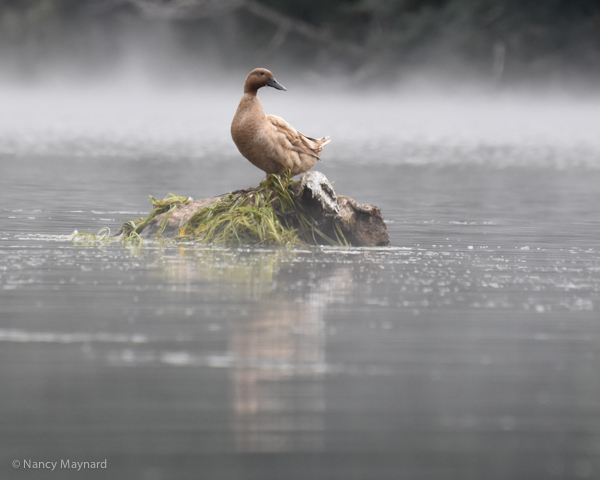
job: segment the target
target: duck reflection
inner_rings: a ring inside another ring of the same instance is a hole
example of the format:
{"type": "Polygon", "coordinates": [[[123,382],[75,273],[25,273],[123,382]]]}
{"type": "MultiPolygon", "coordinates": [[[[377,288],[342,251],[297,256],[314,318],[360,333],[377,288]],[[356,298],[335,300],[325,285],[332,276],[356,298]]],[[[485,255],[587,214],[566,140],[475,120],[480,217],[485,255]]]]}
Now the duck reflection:
{"type": "Polygon", "coordinates": [[[324,350],[323,319],[311,305],[279,305],[272,309],[261,309],[260,314],[248,321],[239,322],[230,337],[229,348],[230,354],[243,361],[230,372],[234,387],[235,434],[238,449],[245,451],[274,451],[318,449],[323,445],[321,433],[324,429],[322,413],[325,407],[321,377],[323,372],[324,350]]]}
{"type": "Polygon", "coordinates": [[[230,373],[233,389],[232,409],[234,416],[232,423],[237,450],[245,452],[304,451],[322,450],[323,441],[325,401],[323,387],[323,376],[326,372],[324,313],[327,306],[345,289],[350,288],[352,279],[351,270],[325,264],[317,276],[314,268],[306,271],[306,262],[293,257],[298,254],[284,250],[268,251],[223,251],[181,248],[179,254],[187,261],[171,262],[167,270],[172,280],[184,280],[189,289],[193,290],[208,279],[212,287],[219,285],[220,289],[235,290],[235,301],[251,300],[251,305],[246,316],[235,315],[228,324],[227,357],[232,359],[230,373]]]}

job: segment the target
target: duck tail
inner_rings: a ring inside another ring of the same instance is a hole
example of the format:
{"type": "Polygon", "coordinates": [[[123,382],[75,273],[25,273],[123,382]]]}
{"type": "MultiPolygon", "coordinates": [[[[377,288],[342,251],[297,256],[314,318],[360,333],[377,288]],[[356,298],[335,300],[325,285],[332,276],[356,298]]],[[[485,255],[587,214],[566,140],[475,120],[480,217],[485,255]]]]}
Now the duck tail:
{"type": "Polygon", "coordinates": [[[329,142],[330,144],[330,138],[331,137],[327,136],[317,140],[316,139],[317,146],[316,150],[318,155],[318,159],[320,160],[320,156],[323,149],[329,142]]]}

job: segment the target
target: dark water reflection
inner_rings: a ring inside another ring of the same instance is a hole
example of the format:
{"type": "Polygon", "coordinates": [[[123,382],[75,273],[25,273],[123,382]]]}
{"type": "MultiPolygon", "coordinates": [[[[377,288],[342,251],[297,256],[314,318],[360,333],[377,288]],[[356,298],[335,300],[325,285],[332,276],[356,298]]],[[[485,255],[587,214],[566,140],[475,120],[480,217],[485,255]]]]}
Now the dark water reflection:
{"type": "MultiPolygon", "coordinates": [[[[185,160],[164,156],[123,159],[22,151],[4,152],[0,185],[0,374],[1,478],[116,478],[139,479],[203,478],[475,479],[596,478],[600,473],[600,220],[600,168],[588,156],[585,165],[576,163],[577,152],[551,144],[547,149],[564,160],[543,165],[529,161],[530,148],[513,146],[511,164],[440,161],[440,143],[420,144],[419,155],[431,160],[424,166],[402,160],[343,168],[341,149],[321,170],[336,183],[337,191],[380,206],[388,222],[392,248],[212,249],[198,246],[148,243],[143,246],[75,247],[69,240],[74,229],[95,231],[104,226],[113,228],[147,210],[147,194],[175,193],[208,196],[257,182],[261,175],[239,166],[238,159],[222,154],[214,164],[195,157],[185,160]],[[107,460],[107,470],[46,472],[9,466],[14,461],[107,460]]],[[[473,158],[506,158],[502,147],[469,147],[473,158]]],[[[400,151],[414,151],[414,145],[399,140],[400,151]]]]}

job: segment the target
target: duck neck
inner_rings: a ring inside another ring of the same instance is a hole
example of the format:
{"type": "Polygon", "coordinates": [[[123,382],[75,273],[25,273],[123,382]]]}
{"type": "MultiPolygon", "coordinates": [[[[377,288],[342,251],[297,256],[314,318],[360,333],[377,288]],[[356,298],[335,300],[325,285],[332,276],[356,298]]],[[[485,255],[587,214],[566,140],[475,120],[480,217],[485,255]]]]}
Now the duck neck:
{"type": "Polygon", "coordinates": [[[238,108],[238,112],[249,111],[254,111],[258,110],[258,111],[262,112],[262,106],[260,100],[257,95],[255,90],[254,92],[245,92],[240,101],[238,108]]]}
{"type": "Polygon", "coordinates": [[[253,96],[257,96],[258,88],[255,87],[251,85],[245,85],[244,88],[244,94],[247,94],[253,96]]]}

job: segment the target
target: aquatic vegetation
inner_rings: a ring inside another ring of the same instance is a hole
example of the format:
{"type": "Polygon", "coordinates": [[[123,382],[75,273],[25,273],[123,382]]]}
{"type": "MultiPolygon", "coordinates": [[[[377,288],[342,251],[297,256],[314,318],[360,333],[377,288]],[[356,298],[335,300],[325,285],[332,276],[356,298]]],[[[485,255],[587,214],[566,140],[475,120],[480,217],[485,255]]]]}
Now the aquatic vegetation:
{"type": "MultiPolygon", "coordinates": [[[[199,209],[183,220],[173,240],[182,242],[190,241],[221,246],[237,246],[248,245],[263,246],[309,244],[350,245],[344,236],[341,220],[310,210],[300,196],[300,182],[292,181],[289,170],[282,175],[271,174],[257,187],[233,192],[206,206],[199,209]]],[[[88,233],[81,233],[73,237],[73,242],[79,244],[109,243],[116,240],[137,244],[141,244],[144,230],[152,220],[161,215],[160,224],[156,233],[156,239],[164,239],[163,234],[173,212],[183,205],[192,202],[190,198],[170,194],[166,198],[159,200],[150,196],[153,209],[148,216],[126,222],[119,230],[116,237],[112,237],[104,229],[96,235],[88,233]]]]}
{"type": "Polygon", "coordinates": [[[75,233],[71,239],[74,244],[79,245],[93,245],[99,243],[105,243],[110,241],[110,230],[108,227],[104,227],[96,234],[85,232],[81,232],[75,233]]]}
{"type": "Polygon", "coordinates": [[[97,234],[86,232],[80,232],[74,235],[71,240],[74,244],[86,246],[111,243],[115,241],[121,241],[127,244],[139,245],[144,241],[139,234],[151,219],[165,212],[165,217],[160,232],[162,232],[171,213],[179,206],[192,200],[188,197],[175,196],[171,192],[167,197],[159,200],[150,195],[150,201],[154,207],[148,217],[129,221],[122,225],[118,232],[116,237],[111,237],[109,227],[102,228],[97,234]]]}
{"type": "Polygon", "coordinates": [[[311,215],[301,201],[297,194],[299,183],[292,181],[289,172],[281,176],[272,173],[256,188],[231,193],[221,200],[193,214],[179,232],[177,239],[184,240],[194,240],[217,245],[276,245],[317,244],[316,235],[331,245],[347,245],[341,229],[337,230],[336,239],[332,239],[319,228],[321,219],[311,215]]]}
{"type": "Polygon", "coordinates": [[[157,236],[158,238],[162,233],[172,212],[179,206],[190,202],[192,198],[179,196],[169,193],[169,195],[163,199],[159,200],[152,196],[150,196],[150,201],[154,207],[148,217],[144,218],[143,217],[124,223],[117,233],[117,235],[123,235],[124,238],[134,237],[139,235],[150,220],[159,215],[164,213],[165,215],[157,236]]]}

